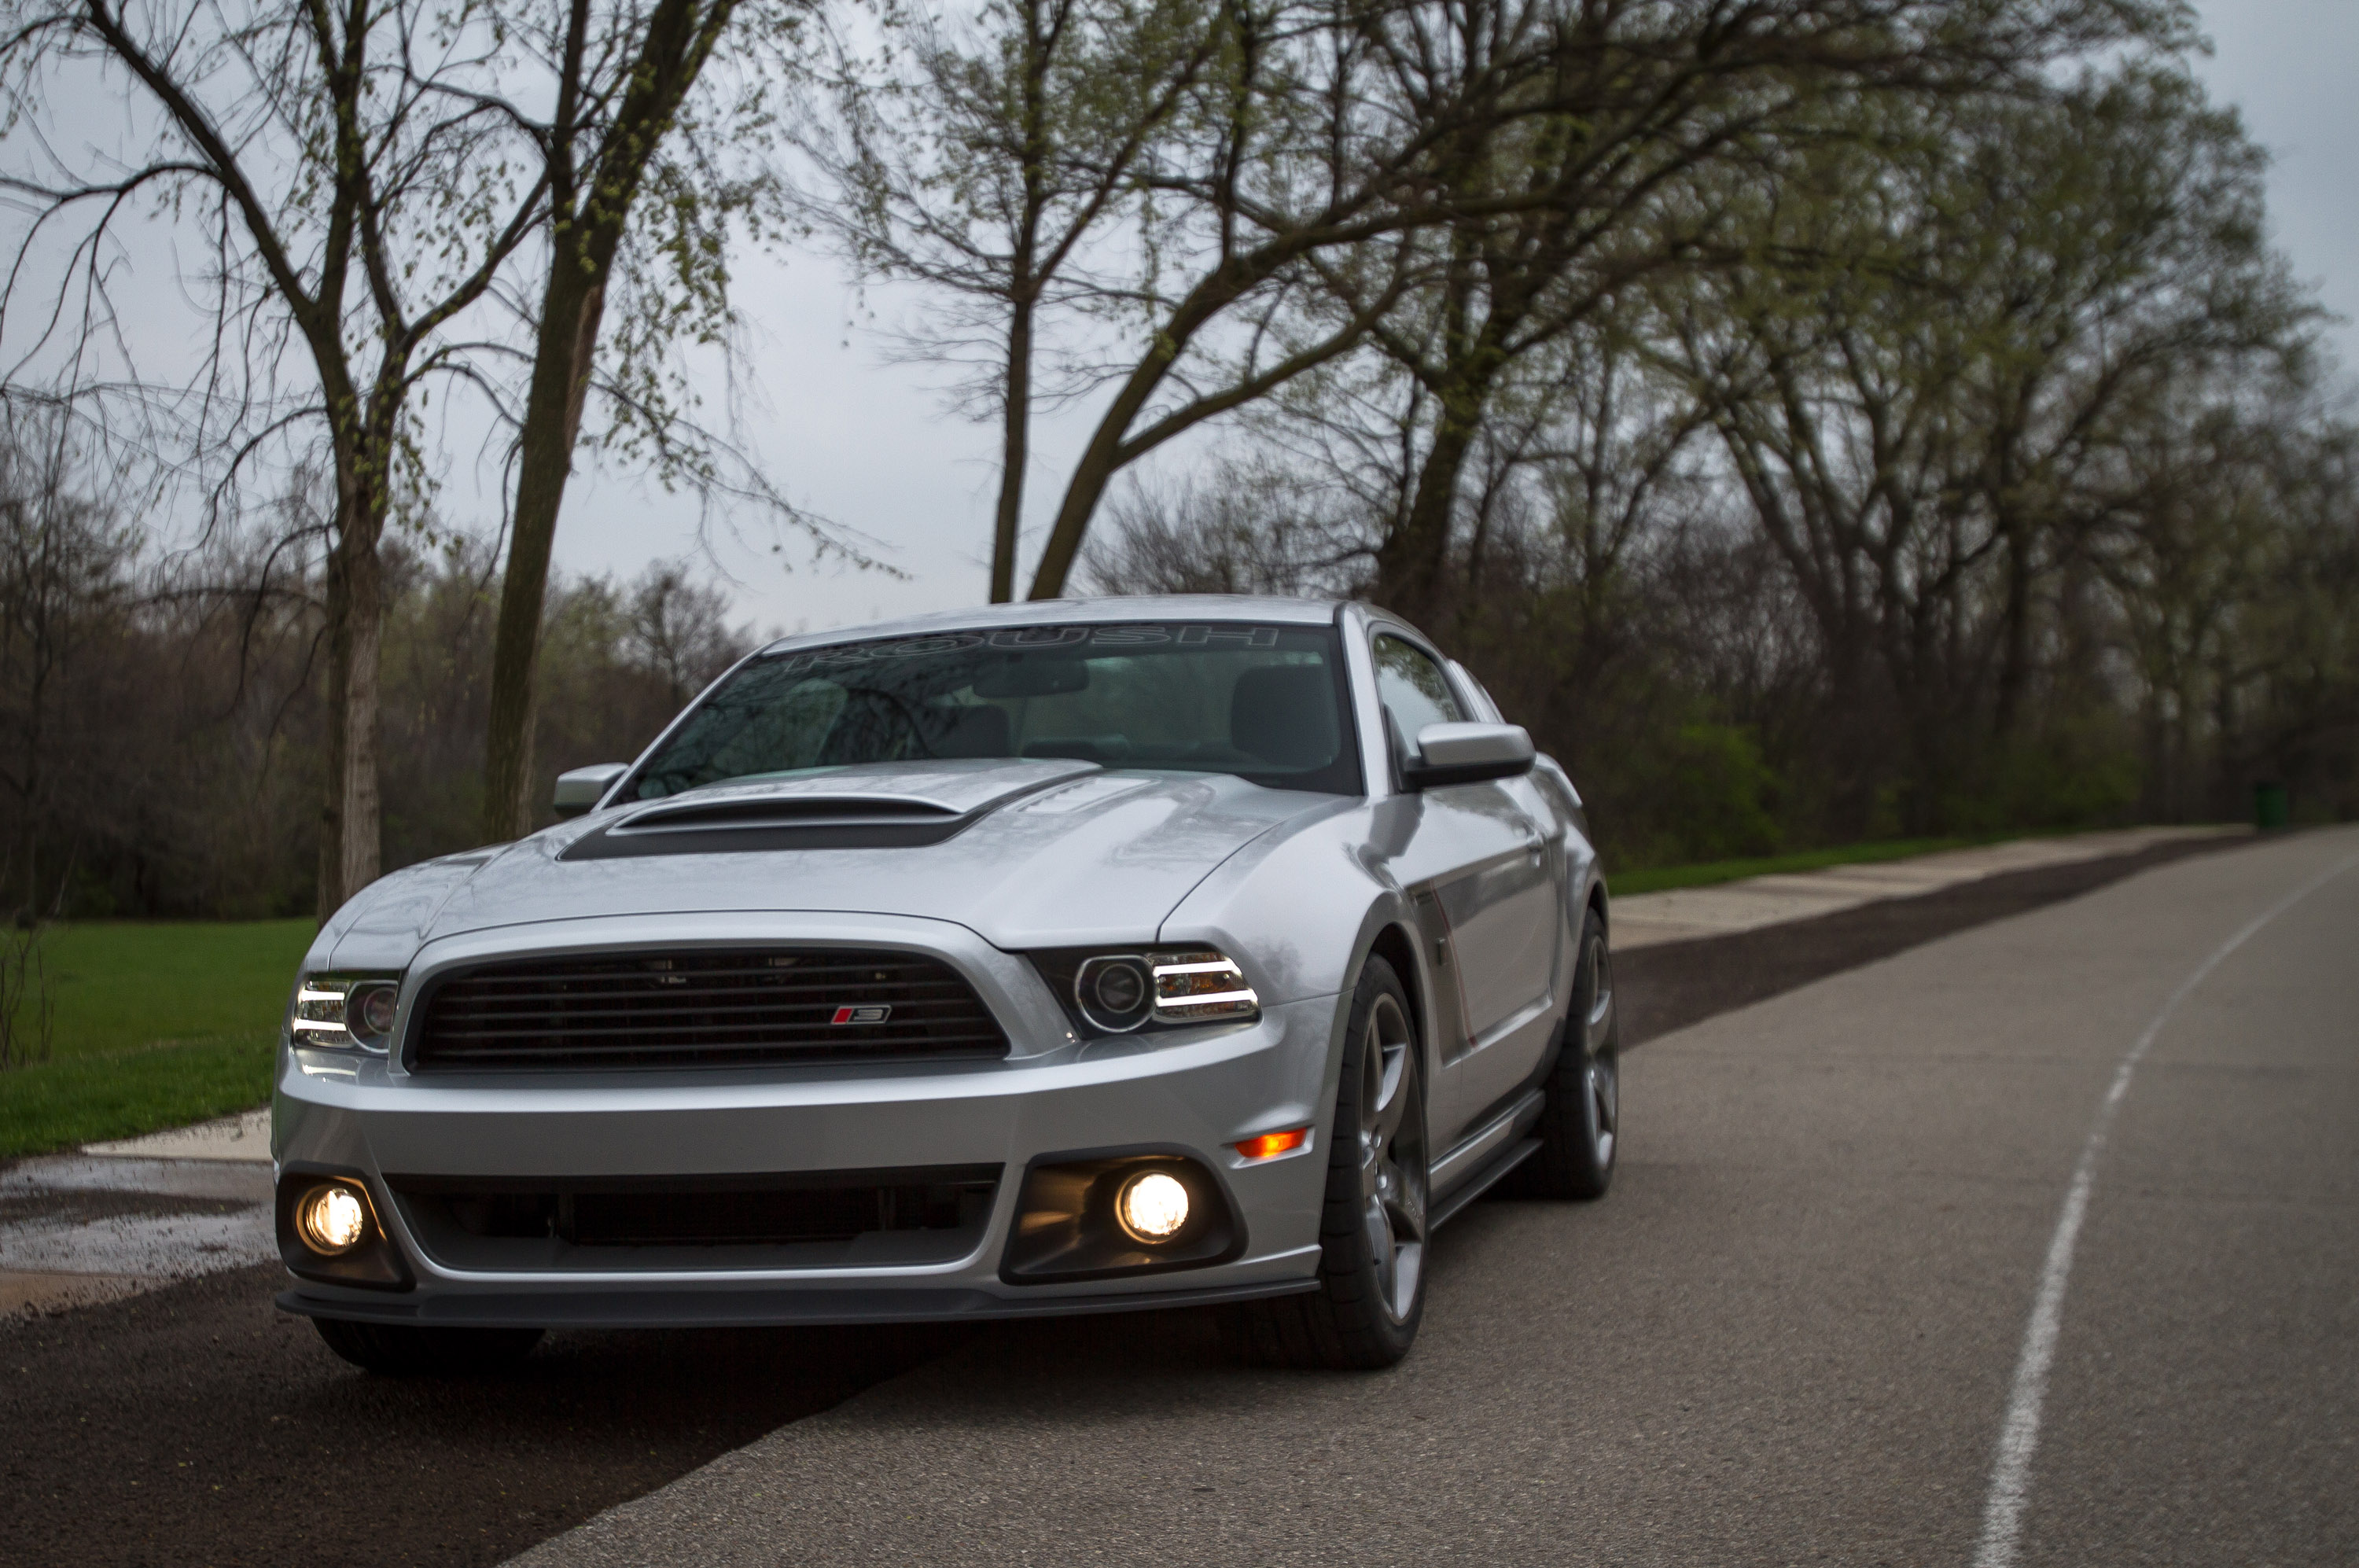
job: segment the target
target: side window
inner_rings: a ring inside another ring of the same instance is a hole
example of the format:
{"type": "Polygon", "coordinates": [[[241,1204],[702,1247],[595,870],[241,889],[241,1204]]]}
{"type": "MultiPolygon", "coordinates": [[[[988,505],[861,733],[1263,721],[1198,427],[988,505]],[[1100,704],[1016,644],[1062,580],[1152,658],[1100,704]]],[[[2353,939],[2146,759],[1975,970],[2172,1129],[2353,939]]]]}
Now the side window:
{"type": "Polygon", "coordinates": [[[1392,720],[1402,748],[1413,751],[1419,733],[1430,724],[1464,721],[1466,716],[1436,662],[1423,651],[1397,637],[1379,634],[1372,641],[1379,702],[1392,720]]]}

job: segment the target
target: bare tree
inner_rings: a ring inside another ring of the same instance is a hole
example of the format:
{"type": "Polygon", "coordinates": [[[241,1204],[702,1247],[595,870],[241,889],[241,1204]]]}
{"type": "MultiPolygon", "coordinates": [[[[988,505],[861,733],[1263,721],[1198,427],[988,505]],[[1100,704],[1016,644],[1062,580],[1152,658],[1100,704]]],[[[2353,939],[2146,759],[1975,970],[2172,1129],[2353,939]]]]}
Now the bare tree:
{"type": "Polygon", "coordinates": [[[17,375],[44,371],[85,408],[135,408],[168,426],[149,434],[210,476],[218,501],[268,452],[314,436],[328,451],[335,496],[326,585],[330,731],[318,883],[321,918],[379,871],[378,679],[382,613],[379,543],[404,486],[421,476],[410,418],[420,382],[453,369],[458,349],[446,329],[478,302],[548,212],[546,180],[516,174],[512,122],[468,84],[499,69],[499,32],[474,5],[429,10],[408,0],[352,0],[341,6],[288,0],[232,7],[211,0],[143,5],[113,0],[12,0],[0,10],[0,84],[12,121],[38,125],[75,113],[79,93],[130,91],[134,146],[60,152],[69,136],[18,137],[18,169],[4,182],[27,219],[0,306],[0,333],[15,334],[17,375]],[[193,364],[157,371],[131,353],[120,327],[117,273],[125,224],[152,211],[202,233],[208,248],[189,277],[203,324],[193,364]],[[38,283],[56,243],[67,258],[38,283]]]}
{"type": "Polygon", "coordinates": [[[1450,395],[1440,399],[1434,462],[1386,563],[1397,596],[1415,600],[1446,550],[1456,478],[1488,387],[1516,354],[1549,343],[1630,278],[1692,250],[1699,239],[1675,211],[1685,177],[1742,152],[1796,103],[1866,85],[1962,84],[2027,72],[2061,54],[2132,38],[2178,38],[2186,17],[2174,0],[1404,0],[1367,9],[1277,4],[1233,7],[1235,64],[1204,89],[1199,136],[1147,182],[1178,212],[1159,248],[1170,265],[1139,343],[1070,480],[1031,593],[1056,596],[1111,475],[1168,441],[1354,348],[1426,277],[1440,278],[1445,299],[1395,342],[1450,395]],[[1241,364],[1212,355],[1209,385],[1192,386],[1188,355],[1242,312],[1262,328],[1241,364]],[[1298,336],[1272,332],[1273,296],[1314,283],[1330,302],[1298,336]],[[1412,255],[1423,232],[1448,236],[1430,255],[1412,255]],[[1175,379],[1182,389],[1176,403],[1155,403],[1175,379]]]}
{"type": "Polygon", "coordinates": [[[682,706],[746,651],[751,640],[745,632],[728,626],[726,595],[715,585],[695,581],[686,561],[659,561],[652,564],[631,587],[625,607],[627,616],[625,643],[636,663],[659,679],[673,707],[682,706]]]}
{"type": "Polygon", "coordinates": [[[0,854],[10,876],[0,883],[0,920],[32,922],[55,898],[66,877],[73,839],[62,827],[60,804],[87,781],[65,762],[92,716],[78,708],[68,682],[87,645],[102,640],[119,625],[134,594],[128,573],[137,538],[105,505],[76,490],[85,476],[63,411],[12,405],[0,409],[0,779],[10,829],[0,854]]]}
{"type": "Polygon", "coordinates": [[[951,23],[925,10],[888,7],[879,45],[864,54],[846,54],[835,82],[836,119],[802,138],[821,185],[799,208],[866,275],[922,284],[936,295],[922,329],[903,342],[909,357],[972,366],[959,400],[998,418],[1002,441],[989,578],[992,603],[1014,598],[1032,416],[1040,399],[1076,388],[1038,385],[1039,344],[1058,317],[1120,298],[1127,285],[1097,249],[1136,200],[1138,180],[1226,42],[1224,10],[1201,0],[987,0],[973,16],[951,23]]]}
{"type": "Polygon", "coordinates": [[[1293,467],[1265,459],[1219,463],[1203,480],[1160,487],[1136,485],[1111,505],[1110,528],[1094,535],[1083,552],[1083,582],[1095,593],[1250,593],[1298,596],[1351,595],[1359,590],[1366,561],[1364,520],[1347,495],[1293,467]]]}

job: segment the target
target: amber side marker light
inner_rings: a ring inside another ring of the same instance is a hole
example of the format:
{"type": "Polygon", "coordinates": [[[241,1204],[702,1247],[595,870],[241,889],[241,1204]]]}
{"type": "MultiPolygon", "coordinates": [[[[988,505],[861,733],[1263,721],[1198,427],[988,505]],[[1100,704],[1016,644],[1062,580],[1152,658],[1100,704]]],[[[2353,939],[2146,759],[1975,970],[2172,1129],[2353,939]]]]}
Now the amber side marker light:
{"type": "Polygon", "coordinates": [[[1248,1159],[1265,1159],[1289,1152],[1302,1147],[1306,1143],[1310,1128],[1305,1127],[1266,1134],[1237,1143],[1234,1146],[1240,1154],[1248,1159]]]}

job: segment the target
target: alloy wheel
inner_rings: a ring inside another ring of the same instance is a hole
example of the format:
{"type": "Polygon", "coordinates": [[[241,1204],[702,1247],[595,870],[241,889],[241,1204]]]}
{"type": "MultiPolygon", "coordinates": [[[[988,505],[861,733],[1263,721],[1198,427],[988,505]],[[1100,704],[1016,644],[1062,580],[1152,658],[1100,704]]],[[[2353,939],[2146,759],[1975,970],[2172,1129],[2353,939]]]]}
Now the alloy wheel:
{"type": "Polygon", "coordinates": [[[1362,1196],[1366,1241],[1386,1313],[1396,1323],[1406,1319],[1416,1302],[1427,1226],[1428,1168],[1418,1059],[1407,1020],[1395,998],[1380,995],[1370,1011],[1362,1055],[1358,1131],[1362,1196]]]}
{"type": "Polygon", "coordinates": [[[1614,1024],[1614,997],[1611,959],[1603,942],[1593,940],[1587,948],[1587,991],[1592,1002],[1584,1025],[1584,1053],[1591,1116],[1598,1166],[1603,1170],[1612,1166],[1618,1125],[1618,1058],[1614,1024]]]}

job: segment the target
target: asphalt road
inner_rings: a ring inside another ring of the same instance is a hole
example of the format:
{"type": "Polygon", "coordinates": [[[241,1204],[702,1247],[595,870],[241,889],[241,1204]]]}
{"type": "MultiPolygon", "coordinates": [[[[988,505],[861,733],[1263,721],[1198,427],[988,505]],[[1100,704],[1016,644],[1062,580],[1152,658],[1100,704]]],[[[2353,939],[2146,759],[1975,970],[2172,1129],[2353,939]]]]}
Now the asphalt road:
{"type": "MultiPolygon", "coordinates": [[[[921,1335],[904,1331],[557,1336],[516,1377],[433,1385],[364,1378],[268,1306],[275,1269],[245,1270],[0,1330],[0,1563],[495,1563],[550,1536],[535,1563],[1244,1561],[1879,1562],[1970,1562],[1997,1436],[2059,1207],[2115,1064],[2176,985],[2251,915],[2359,843],[2336,833],[2190,857],[2066,904],[2128,866],[2024,875],[1790,927],[1632,954],[1622,981],[1639,1033],[1673,1029],[1627,1062],[1630,1135],[1620,1186],[1602,1205],[1481,1204],[1440,1238],[1424,1339],[1404,1367],[1377,1377],[1279,1376],[1224,1364],[1201,1321],[1172,1314],[921,1335]]],[[[2359,918],[2358,869],[2255,936],[2190,996],[2139,1070],[2103,1160],[2065,1305],[2021,1539],[2024,1563],[2359,1561],[2354,1334],[2359,1085],[2350,956],[2359,918]]]]}
{"type": "Polygon", "coordinates": [[[2359,832],[2343,830],[2189,860],[2075,901],[1956,935],[1656,1040],[1627,1063],[1625,1164],[1606,1203],[1482,1204],[1440,1238],[1422,1339],[1408,1362],[1384,1376],[1288,1376],[1227,1366],[1190,1319],[1005,1327],[527,1553],[525,1564],[1171,1563],[2353,1563],[2359,1549],[2359,832]],[[2064,1202],[2122,1062],[2168,1006],[2107,1126],[2061,1301],[2016,1536],[1993,1558],[1983,1540],[1995,1453],[2064,1202]],[[2348,864],[2174,995],[2247,923],[2349,856],[2348,864]]]}

